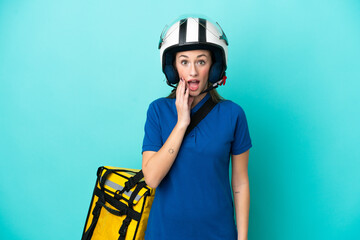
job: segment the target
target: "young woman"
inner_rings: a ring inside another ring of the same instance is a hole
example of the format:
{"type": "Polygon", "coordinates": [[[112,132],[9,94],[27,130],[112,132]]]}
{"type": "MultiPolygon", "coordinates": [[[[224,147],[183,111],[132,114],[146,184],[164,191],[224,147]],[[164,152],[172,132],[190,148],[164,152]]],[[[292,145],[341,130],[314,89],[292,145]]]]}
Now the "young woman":
{"type": "Polygon", "coordinates": [[[225,83],[225,72],[227,64],[227,38],[221,29],[205,19],[197,18],[185,18],[172,25],[161,37],[159,46],[163,71],[166,76],[168,84],[177,88],[166,98],[160,98],[152,102],[149,106],[145,127],[145,133],[143,145],[143,159],[142,168],[147,185],[157,189],[149,218],[145,240],[243,240],[247,239],[250,198],[249,190],[248,167],[249,150],[252,146],[245,114],[242,108],[232,101],[222,99],[214,88],[225,83]],[[204,119],[185,137],[184,136],[192,115],[210,98],[217,103],[204,119]],[[232,172],[231,184],[234,200],[232,198],[229,177],[230,156],[231,156],[232,172]],[[234,206],[235,204],[236,224],[234,217],[234,206]]]}

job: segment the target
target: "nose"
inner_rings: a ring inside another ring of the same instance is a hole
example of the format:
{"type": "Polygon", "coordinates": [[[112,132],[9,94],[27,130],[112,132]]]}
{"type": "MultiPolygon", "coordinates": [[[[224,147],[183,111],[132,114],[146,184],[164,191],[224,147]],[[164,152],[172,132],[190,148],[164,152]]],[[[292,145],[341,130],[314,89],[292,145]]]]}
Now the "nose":
{"type": "Polygon", "coordinates": [[[194,63],[192,65],[191,63],[190,70],[190,76],[192,77],[197,76],[198,72],[196,67],[194,63]]]}

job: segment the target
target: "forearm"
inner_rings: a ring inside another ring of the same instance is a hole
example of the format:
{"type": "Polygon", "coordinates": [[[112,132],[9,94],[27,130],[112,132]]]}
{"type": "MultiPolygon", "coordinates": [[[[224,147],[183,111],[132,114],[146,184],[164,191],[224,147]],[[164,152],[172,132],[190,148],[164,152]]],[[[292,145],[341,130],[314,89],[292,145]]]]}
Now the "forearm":
{"type": "Polygon", "coordinates": [[[146,183],[151,187],[156,188],[169,171],[175,160],[181,146],[187,126],[182,125],[177,123],[166,141],[159,151],[153,154],[147,161],[143,161],[144,163],[142,167],[143,172],[146,183]]]}
{"type": "Polygon", "coordinates": [[[243,183],[237,186],[233,186],[234,202],[235,206],[236,218],[238,234],[238,240],[247,240],[248,231],[249,219],[250,198],[249,183],[247,182],[248,183],[243,183]]]}

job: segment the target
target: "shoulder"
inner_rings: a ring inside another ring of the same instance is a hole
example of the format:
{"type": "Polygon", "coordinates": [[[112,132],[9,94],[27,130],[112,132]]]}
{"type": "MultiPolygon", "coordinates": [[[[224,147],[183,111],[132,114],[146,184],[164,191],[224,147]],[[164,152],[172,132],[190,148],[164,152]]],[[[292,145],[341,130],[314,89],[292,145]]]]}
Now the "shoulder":
{"type": "Polygon", "coordinates": [[[218,103],[221,110],[222,111],[224,111],[234,117],[237,116],[245,116],[245,113],[242,107],[238,104],[230,100],[222,100],[222,101],[218,103]]]}
{"type": "Polygon", "coordinates": [[[175,99],[165,98],[167,97],[162,97],[154,100],[149,104],[149,108],[156,108],[165,106],[170,104],[175,101],[173,100],[175,99]]]}
{"type": "Polygon", "coordinates": [[[168,98],[164,97],[159,98],[154,100],[149,104],[148,111],[149,114],[155,114],[159,116],[159,117],[163,115],[168,113],[174,106],[175,99],[168,98]]]}

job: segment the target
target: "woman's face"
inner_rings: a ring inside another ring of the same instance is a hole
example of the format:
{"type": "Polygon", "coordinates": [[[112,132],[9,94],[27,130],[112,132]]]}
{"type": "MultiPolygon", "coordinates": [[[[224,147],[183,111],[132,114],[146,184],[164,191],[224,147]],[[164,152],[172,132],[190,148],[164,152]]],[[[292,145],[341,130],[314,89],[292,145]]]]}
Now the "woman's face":
{"type": "Polygon", "coordinates": [[[190,90],[190,96],[198,96],[200,92],[201,92],[207,87],[207,83],[209,75],[209,71],[212,64],[211,54],[209,50],[193,50],[189,51],[177,52],[175,59],[175,66],[179,74],[179,78],[184,78],[186,85],[190,90]]]}

